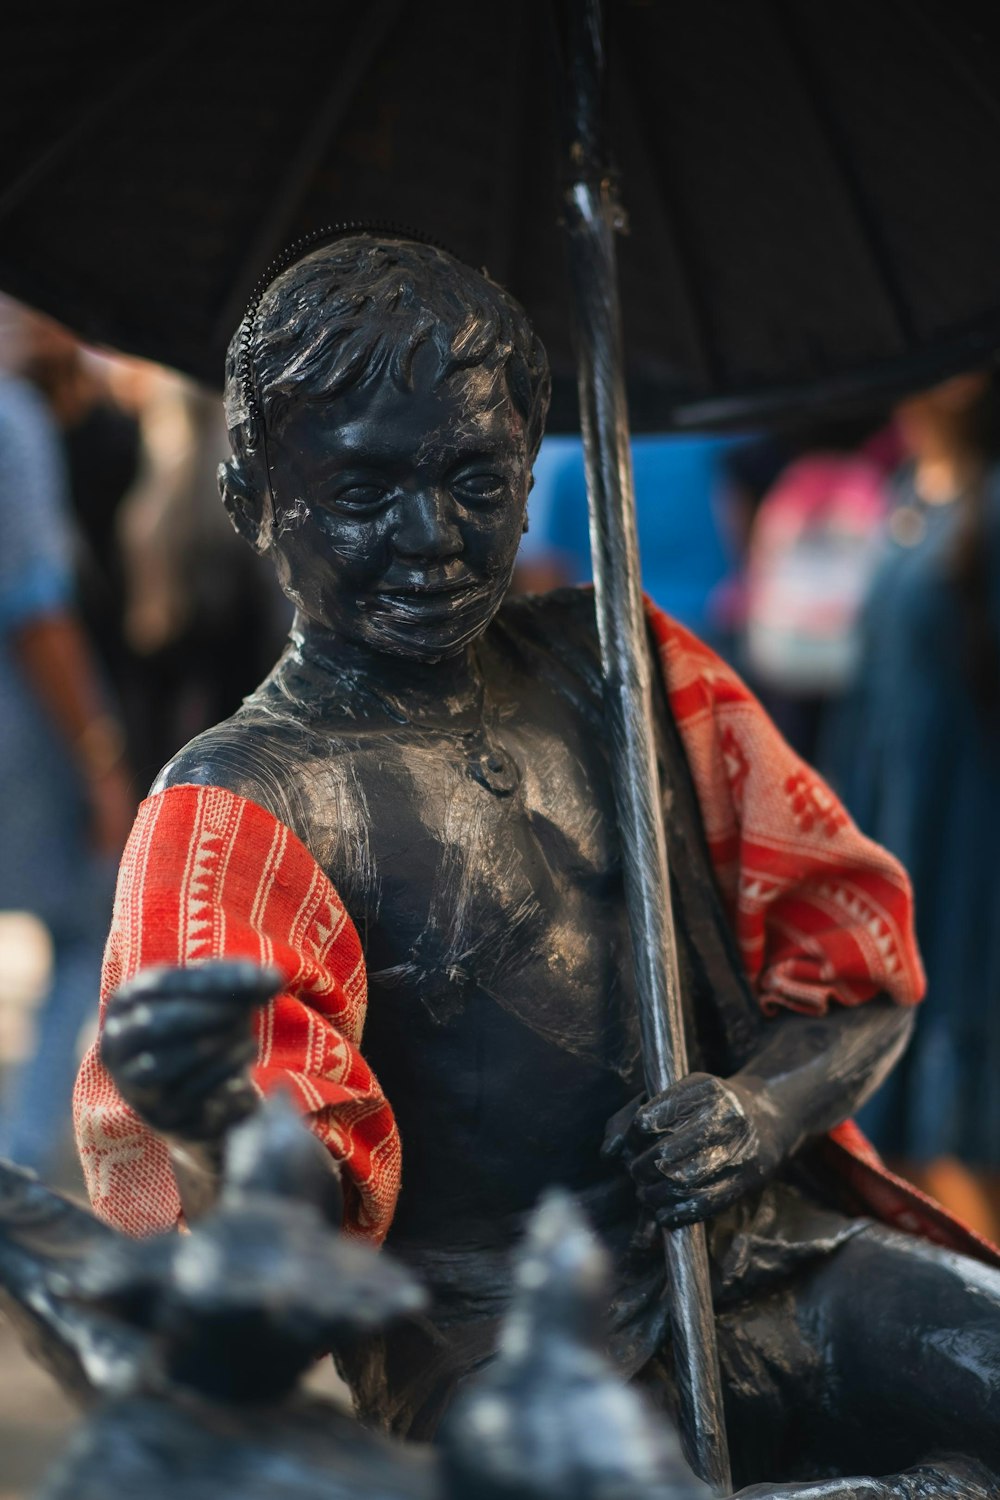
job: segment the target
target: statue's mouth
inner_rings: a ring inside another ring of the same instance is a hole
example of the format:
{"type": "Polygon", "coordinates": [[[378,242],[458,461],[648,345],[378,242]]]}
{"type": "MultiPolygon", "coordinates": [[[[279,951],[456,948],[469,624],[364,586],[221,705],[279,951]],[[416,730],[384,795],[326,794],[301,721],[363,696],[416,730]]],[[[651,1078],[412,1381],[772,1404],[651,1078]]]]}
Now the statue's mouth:
{"type": "Polygon", "coordinates": [[[452,563],[422,570],[395,569],[388,573],[379,586],[379,594],[404,597],[457,592],[476,586],[477,580],[465,565],[452,563]]]}
{"type": "Polygon", "coordinates": [[[392,608],[423,615],[436,612],[452,613],[472,596],[483,589],[480,581],[467,574],[457,579],[443,578],[380,588],[377,595],[378,601],[392,608]]]}

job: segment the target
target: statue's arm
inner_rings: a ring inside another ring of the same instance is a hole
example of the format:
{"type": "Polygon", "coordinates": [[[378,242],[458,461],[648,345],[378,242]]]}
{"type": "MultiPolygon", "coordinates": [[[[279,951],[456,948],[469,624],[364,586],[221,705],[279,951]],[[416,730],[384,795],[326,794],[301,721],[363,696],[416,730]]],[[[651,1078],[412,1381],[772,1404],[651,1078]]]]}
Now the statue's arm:
{"type": "MultiPolygon", "coordinates": [[[[245,1027],[239,1008],[228,1027],[216,1012],[217,1004],[224,1009],[236,976],[213,964],[192,978],[177,970],[164,970],[121,987],[110,999],[101,1039],[102,1058],[123,1097],[166,1141],[186,1221],[191,1222],[211,1208],[217,1199],[223,1166],[225,1133],[257,1104],[247,1071],[257,1052],[248,1031],[248,1016],[260,1001],[258,972],[243,977],[248,986],[245,1027]],[[184,1017],[193,1025],[178,1025],[171,1002],[180,994],[202,1006],[202,1013],[184,1017]],[[202,1059],[213,1063],[201,1088],[190,1085],[202,1059]],[[146,1069],[143,1076],[138,1075],[139,1058],[146,1069]],[[186,993],[193,982],[197,994],[186,993]]],[[[186,785],[221,787],[268,807],[272,800],[261,780],[259,756],[224,725],[186,745],[157,775],[149,795],[186,785]]]]}
{"type": "Polygon", "coordinates": [[[610,1126],[605,1149],[622,1154],[637,1181],[641,1198],[668,1227],[709,1217],[766,1181],[804,1142],[843,1120],[875,1089],[906,1043],[912,1007],[923,992],[923,973],[916,947],[910,884],[900,863],[861,834],[822,779],[795,755],[738,676],[710,650],[655,610],[649,614],[670,706],[686,755],[721,889],[726,893],[744,972],[751,990],[765,1007],[795,1005],[825,1014],[786,1014],[765,1029],[758,1053],[728,1081],[697,1073],[610,1126]],[[887,998],[850,1003],[881,992],[887,998]]]}
{"type": "Polygon", "coordinates": [[[639,1196],[662,1224],[672,1227],[709,1218],[764,1183],[810,1140],[843,1121],[874,1092],[904,1050],[912,1025],[912,1012],[882,997],[856,1008],[832,1007],[826,1015],[810,1017],[787,1013],[767,1025],[757,1054],[729,1080],[695,1072],[638,1109],[629,1108],[610,1122],[604,1152],[623,1157],[637,1183],[639,1196]]]}
{"type": "Polygon", "coordinates": [[[730,1081],[755,1096],[762,1129],[771,1129],[785,1159],[810,1140],[845,1120],[868,1100],[898,1061],[911,1035],[914,1013],[883,996],[857,1007],[831,1006],[826,1015],[810,1017],[784,1012],[764,1029],[760,1050],[730,1081]]]}
{"type": "Polygon", "coordinates": [[[80,1141],[100,1143],[109,1130],[159,1157],[157,1192],[140,1197],[124,1174],[101,1173],[99,1151],[82,1151],[93,1202],[107,1222],[160,1229],[180,1208],[194,1216],[211,1201],[219,1180],[219,1141],[231,1125],[256,1106],[261,1091],[290,1090],[332,1167],[343,1164],[345,1222],[375,1240],[389,1227],[399,1180],[399,1141],[391,1111],[359,1048],[366,992],[361,943],[338,895],[306,846],[261,803],[213,783],[211,796],[202,794],[190,768],[144,803],[125,854],[104,972],[103,1028],[76,1090],[80,1141]],[[163,1152],[135,1116],[166,1142],[178,1175],[174,1183],[162,1169],[163,1152]]]}
{"type": "MultiPolygon", "coordinates": [[[[119,988],[109,999],[101,1039],[101,1056],[125,1102],[166,1141],[185,1217],[189,1222],[205,1213],[216,1201],[223,1172],[226,1138],[231,1128],[256,1109],[260,1098],[250,1079],[250,1069],[259,1052],[250,1026],[253,1009],[268,1002],[281,985],[281,974],[247,961],[222,959],[188,968],[163,967],[146,970],[119,988]]],[[[330,1214],[339,1224],[344,1206],[335,1162],[323,1145],[313,1137],[314,1153],[330,1176],[330,1214]]]]}

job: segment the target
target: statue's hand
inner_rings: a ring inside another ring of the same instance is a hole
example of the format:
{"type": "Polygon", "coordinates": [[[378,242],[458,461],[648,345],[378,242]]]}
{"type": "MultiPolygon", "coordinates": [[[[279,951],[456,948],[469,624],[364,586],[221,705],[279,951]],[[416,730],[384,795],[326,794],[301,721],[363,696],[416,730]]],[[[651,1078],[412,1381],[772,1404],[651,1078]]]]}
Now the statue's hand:
{"type": "Polygon", "coordinates": [[[256,1044],[251,1033],[251,1012],[281,989],[279,973],[247,961],[222,960],[185,968],[147,969],[114,993],[108,1003],[101,1042],[101,1058],[126,1102],[159,1132],[191,1141],[213,1141],[256,1108],[257,1097],[247,1073],[256,1055],[256,1044]]]}
{"type": "Polygon", "coordinates": [[[695,1072],[649,1102],[635,1101],[609,1122],[603,1149],[605,1156],[621,1156],[638,1185],[638,1197],[661,1225],[669,1229],[710,1218],[765,1182],[788,1155],[782,1124],[762,1093],[740,1082],[695,1072]]]}

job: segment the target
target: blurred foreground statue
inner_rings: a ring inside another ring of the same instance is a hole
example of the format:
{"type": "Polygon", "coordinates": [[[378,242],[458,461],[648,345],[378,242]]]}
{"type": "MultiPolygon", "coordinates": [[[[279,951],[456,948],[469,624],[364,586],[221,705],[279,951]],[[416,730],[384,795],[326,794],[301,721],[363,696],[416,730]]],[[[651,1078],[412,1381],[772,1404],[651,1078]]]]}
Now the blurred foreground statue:
{"type": "MultiPolygon", "coordinates": [[[[278,266],[232,341],[226,404],[234,456],[222,472],[223,497],[238,531],[271,561],[297,612],[290,644],[269,678],[231,719],[192,742],[162,773],[139,815],[123,864],[105,971],[103,1038],[84,1064],[76,1096],[80,1148],[96,1212],[122,1230],[144,1234],[202,1214],[217,1194],[221,1136],[279,1083],[290,1088],[312,1127],[317,1168],[348,1236],[386,1243],[430,1292],[426,1314],[336,1348],[363,1421],[404,1437],[429,1439],[453,1407],[448,1453],[456,1476],[481,1457],[497,1494],[584,1493],[545,1475],[542,1409],[524,1395],[536,1380],[559,1410],[567,1451],[601,1424],[573,1403],[564,1365],[536,1363],[525,1348],[574,1316],[556,1277],[508,1321],[512,1255],[538,1197],[557,1184],[579,1199],[611,1262],[606,1349],[621,1376],[638,1379],[665,1410],[675,1403],[660,1230],[707,1222],[733,1471],[755,1496],[863,1500],[986,1495],[1000,1473],[1000,1279],[997,1254],[888,1174],[847,1120],[899,1057],[922,986],[906,877],[892,857],[860,836],[825,786],[789,751],[740,681],[714,654],[652,608],[649,644],[660,669],[652,701],[690,1051],[698,1072],[644,1101],[632,962],[592,597],[583,590],[505,601],[548,400],[547,360],[521,309],[497,286],[438,250],[398,238],[351,234],[278,266]]],[[[615,1384],[593,1365],[593,1401],[615,1384]]],[[[537,1231],[539,1288],[550,1273],[537,1231]]]]}
{"type": "Polygon", "coordinates": [[[327,1349],[419,1313],[424,1300],[414,1281],[393,1260],[347,1240],[329,1223],[327,1184],[296,1115],[280,1098],[230,1136],[223,1190],[216,1208],[189,1236],[163,1235],[138,1243],[108,1229],[16,1168],[0,1164],[0,1298],[30,1334],[36,1352],[74,1397],[90,1408],[66,1455],[41,1490],[41,1500],[288,1500],[483,1500],[536,1496],[549,1500],[698,1500],[706,1493],[685,1468],[673,1433],[619,1378],[598,1351],[605,1283],[603,1255],[568,1198],[554,1196],[538,1209],[521,1262],[520,1287],[504,1333],[505,1352],[489,1385],[471,1384],[439,1450],[379,1437],[332,1403],[296,1392],[300,1375],[327,1349]]]}

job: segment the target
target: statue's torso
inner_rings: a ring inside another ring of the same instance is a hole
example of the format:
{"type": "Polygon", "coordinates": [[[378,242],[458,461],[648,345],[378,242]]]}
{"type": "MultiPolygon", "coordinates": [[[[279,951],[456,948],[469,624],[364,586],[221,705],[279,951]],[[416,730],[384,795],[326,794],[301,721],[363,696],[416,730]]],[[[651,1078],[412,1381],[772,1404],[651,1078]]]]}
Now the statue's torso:
{"type": "Polygon", "coordinates": [[[437,734],[343,737],[333,756],[320,752],[301,769],[315,790],[310,846],[358,925],[368,969],[369,1003],[363,1048],[396,1112],[406,1153],[405,1189],[396,1224],[397,1235],[421,1205],[406,1201],[409,1184],[422,1195],[431,1182],[437,1209],[453,1234],[456,1216],[477,1219],[530,1206],[547,1183],[587,1186],[601,1171],[598,1153],[605,1121],[638,1087],[631,1033],[632,994],[617,845],[607,811],[609,791],[604,765],[563,706],[551,700],[526,723],[503,725],[489,737],[507,764],[520,769],[519,785],[498,794],[473,777],[463,743],[437,734]]]}
{"type": "Polygon", "coordinates": [[[368,969],[369,1002],[363,1047],[397,1116],[404,1147],[404,1184],[393,1237],[456,1237],[530,1208],[547,1184],[589,1188],[608,1177],[599,1152],[606,1120],[641,1088],[631,964],[609,764],[596,676],[596,649],[589,611],[574,610],[565,625],[580,632],[578,671],[566,666],[576,647],[564,638],[562,660],[545,659],[518,630],[497,624],[478,648],[487,691],[476,733],[393,723],[382,710],[360,715],[322,687],[314,666],[289,660],[236,719],[199,743],[218,763],[218,779],[233,786],[236,767],[256,764],[259,784],[238,786],[292,825],[332,881],[359,931],[368,969]]]}
{"type": "MultiPolygon", "coordinates": [[[[615,1359],[629,1374],[643,1366],[664,1338],[663,1261],[656,1239],[635,1240],[638,1206],[628,1176],[599,1157],[605,1123],[642,1088],[632,967],[592,610],[584,595],[571,600],[517,604],[502,612],[484,640],[481,659],[489,689],[483,737],[395,722],[344,695],[326,671],[290,655],[234,719],[201,737],[170,766],[163,784],[193,779],[222,784],[266,806],[299,835],[336,887],[359,931],[369,976],[369,1006],[362,1047],[396,1113],[403,1145],[403,1187],[389,1241],[432,1291],[433,1351],[411,1330],[362,1348],[349,1372],[354,1393],[368,1416],[418,1435],[428,1394],[428,1359],[440,1362],[439,1393],[488,1354],[509,1290],[509,1257],[525,1215],[548,1185],[575,1188],[611,1254],[615,1284],[609,1315],[615,1359]],[[459,1341],[443,1361],[438,1341],[447,1332],[459,1341]],[[499,750],[495,772],[483,763],[499,750]]],[[[654,718],[662,775],[690,1066],[729,1071],[751,1049],[761,1020],[743,982],[714,882],[693,787],[663,691],[655,691],[654,718]]],[[[716,1220],[711,1238],[714,1265],[731,1294],[829,1251],[855,1230],[850,1221],[814,1211],[779,1181],[716,1220]]]]}

